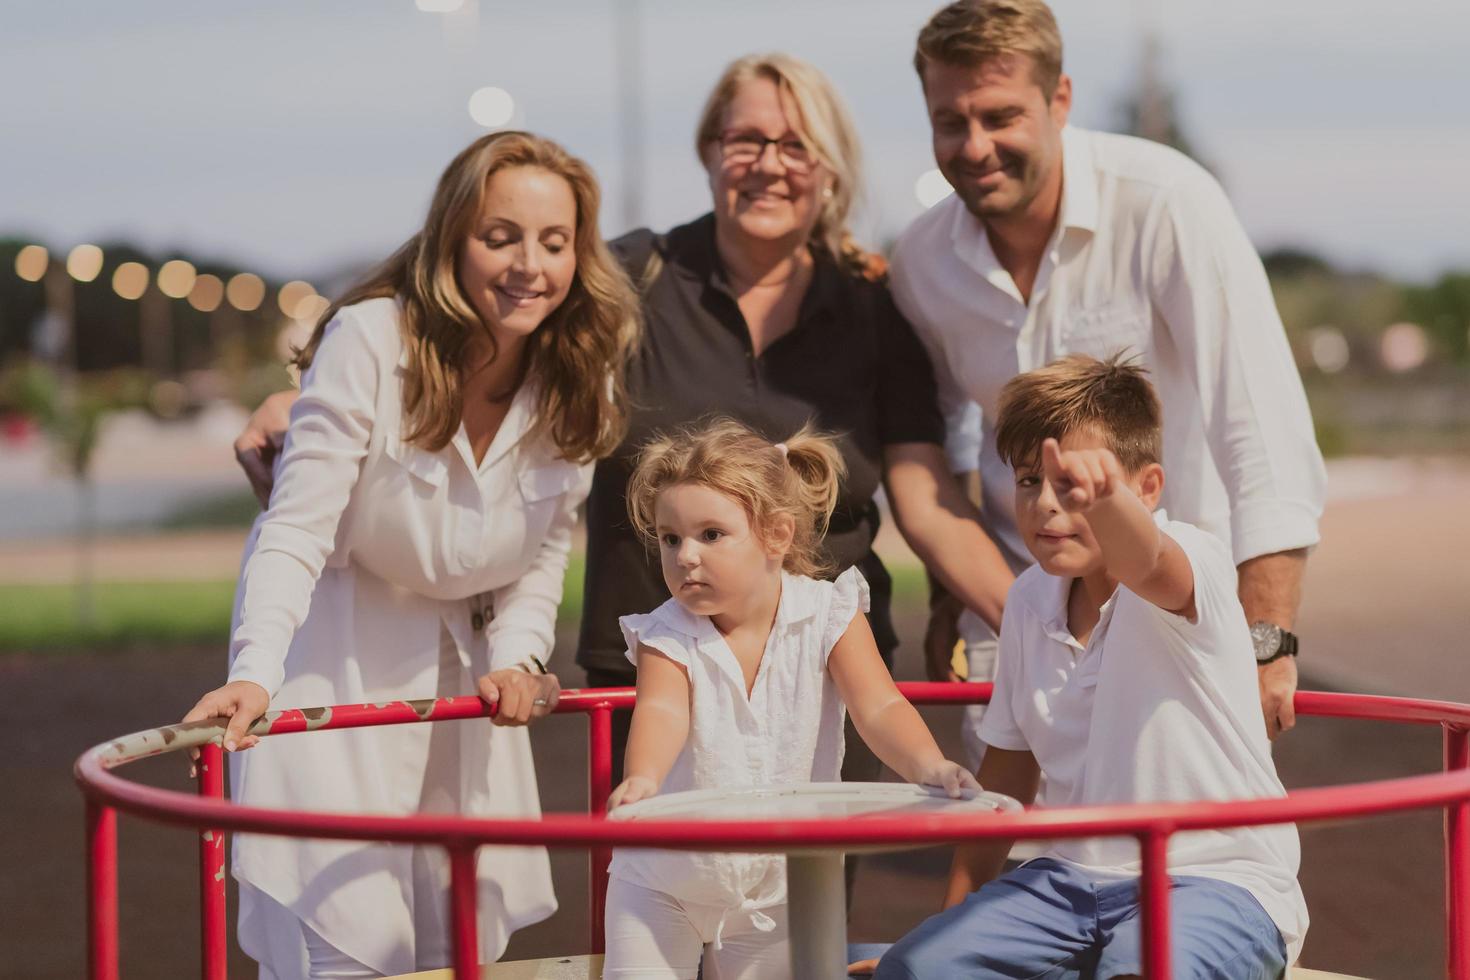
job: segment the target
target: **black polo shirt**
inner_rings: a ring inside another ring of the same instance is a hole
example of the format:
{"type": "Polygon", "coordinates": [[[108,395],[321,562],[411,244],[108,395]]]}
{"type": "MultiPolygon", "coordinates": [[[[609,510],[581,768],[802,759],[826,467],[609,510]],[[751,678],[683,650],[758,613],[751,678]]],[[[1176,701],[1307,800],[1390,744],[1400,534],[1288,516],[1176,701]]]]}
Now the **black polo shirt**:
{"type": "Polygon", "coordinates": [[[643,285],[645,325],[639,352],[629,366],[628,385],[632,406],[628,436],[612,456],[597,464],[588,504],[587,568],[577,662],[585,668],[633,672],[616,619],[621,615],[651,611],[669,598],[656,557],[629,525],[624,492],[638,451],[655,433],[718,414],[739,420],[775,442],[788,437],[809,420],[837,437],[849,471],[823,545],[839,571],[857,565],[872,588],[871,621],[885,659],[897,645],[890,614],[891,581],[871,548],[880,523],[874,495],[881,482],[883,446],[911,442],[942,443],[944,433],[931,366],[913,331],[894,306],[885,286],[852,273],[821,251],[795,327],[755,357],[746,324],[717,255],[711,214],[661,235],[640,229],[610,243],[636,283],[642,282],[655,250],[662,264],[655,278],[643,285]]]}

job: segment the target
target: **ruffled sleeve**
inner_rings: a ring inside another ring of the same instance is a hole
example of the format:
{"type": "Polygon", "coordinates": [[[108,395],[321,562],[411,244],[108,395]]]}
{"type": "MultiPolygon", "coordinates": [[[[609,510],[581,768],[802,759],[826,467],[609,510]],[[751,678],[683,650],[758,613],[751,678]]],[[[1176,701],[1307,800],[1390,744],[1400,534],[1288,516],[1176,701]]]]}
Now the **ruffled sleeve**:
{"type": "Polygon", "coordinates": [[[657,650],[675,662],[688,669],[691,663],[691,655],[689,649],[693,639],[670,627],[661,614],[661,610],[656,610],[652,613],[629,615],[618,618],[626,645],[626,658],[637,667],[638,646],[645,645],[657,650]]]}
{"type": "Polygon", "coordinates": [[[857,568],[853,567],[840,575],[831,585],[831,593],[822,641],[822,653],[824,662],[834,646],[842,637],[857,615],[868,612],[870,605],[870,592],[868,584],[857,568]]]}

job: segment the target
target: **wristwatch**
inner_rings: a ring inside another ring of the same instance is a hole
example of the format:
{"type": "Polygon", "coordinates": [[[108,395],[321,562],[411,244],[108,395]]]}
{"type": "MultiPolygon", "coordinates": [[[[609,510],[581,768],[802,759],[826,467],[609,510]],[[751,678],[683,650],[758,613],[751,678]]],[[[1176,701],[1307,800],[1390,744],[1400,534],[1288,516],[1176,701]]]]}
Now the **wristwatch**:
{"type": "Polygon", "coordinates": [[[1298,639],[1296,635],[1271,622],[1265,621],[1258,621],[1251,624],[1249,628],[1258,666],[1263,666],[1285,656],[1298,656],[1298,639]]]}

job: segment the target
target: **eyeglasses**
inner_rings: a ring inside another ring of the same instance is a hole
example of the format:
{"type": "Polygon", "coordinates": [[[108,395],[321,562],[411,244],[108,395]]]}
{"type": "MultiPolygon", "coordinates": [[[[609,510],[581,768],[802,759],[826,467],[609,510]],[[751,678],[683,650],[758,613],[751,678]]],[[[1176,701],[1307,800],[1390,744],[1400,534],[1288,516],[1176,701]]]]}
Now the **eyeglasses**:
{"type": "Polygon", "coordinates": [[[719,145],[723,161],[729,164],[745,166],[753,165],[761,158],[767,145],[774,145],[780,162],[789,172],[800,175],[810,173],[819,161],[802,140],[794,138],[774,139],[755,132],[726,132],[719,137],[719,145]]]}

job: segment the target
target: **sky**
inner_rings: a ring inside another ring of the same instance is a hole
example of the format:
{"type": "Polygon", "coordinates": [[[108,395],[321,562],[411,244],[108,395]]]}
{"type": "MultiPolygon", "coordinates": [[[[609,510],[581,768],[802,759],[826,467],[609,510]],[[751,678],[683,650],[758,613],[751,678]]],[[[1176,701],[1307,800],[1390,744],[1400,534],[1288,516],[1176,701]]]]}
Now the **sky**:
{"type": "MultiPolygon", "coordinates": [[[[932,165],[925,117],[910,60],[915,33],[936,6],[933,0],[562,0],[540,3],[470,0],[454,14],[421,13],[412,0],[259,0],[246,4],[142,0],[121,4],[33,0],[8,4],[0,20],[0,236],[34,238],[62,251],[82,241],[126,240],[252,268],[270,278],[319,277],[383,257],[418,227],[437,176],[457,150],[482,132],[466,110],[472,91],[498,85],[517,99],[516,125],[551,136],[594,165],[606,190],[603,232],[611,236],[638,224],[666,228],[708,210],[708,188],[691,146],[691,132],[706,93],[726,62],[750,51],[784,50],[809,60],[830,75],[855,116],[866,155],[867,197],[854,229],[869,244],[888,240],[922,210],[913,185],[932,165]],[[635,26],[643,131],[638,214],[627,213],[616,45],[620,17],[635,26]]],[[[1222,180],[1258,247],[1298,246],[1316,250],[1342,265],[1424,282],[1451,268],[1470,268],[1470,66],[1470,4],[1424,0],[1162,0],[1055,0],[1075,92],[1073,123],[1102,130],[1117,126],[1120,104],[1136,83],[1143,32],[1156,30],[1187,133],[1222,180]]]]}

